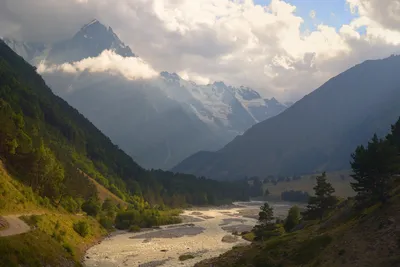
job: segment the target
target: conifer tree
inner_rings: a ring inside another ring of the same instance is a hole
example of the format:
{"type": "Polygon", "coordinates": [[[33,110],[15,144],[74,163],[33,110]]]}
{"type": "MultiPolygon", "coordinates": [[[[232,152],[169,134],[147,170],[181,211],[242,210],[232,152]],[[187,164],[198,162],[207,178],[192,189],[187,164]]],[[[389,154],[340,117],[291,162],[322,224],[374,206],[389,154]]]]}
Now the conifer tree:
{"type": "MultiPolygon", "coordinates": [[[[398,139],[398,127],[393,126],[391,135],[390,133],[385,140],[379,139],[375,134],[366,147],[362,146],[357,147],[356,151],[352,155],[352,160],[351,165],[353,172],[352,177],[356,181],[350,184],[357,195],[358,200],[365,201],[380,201],[384,203],[386,202],[389,196],[391,182],[395,174],[399,173],[399,152],[396,143],[398,139]]],[[[400,126],[398,122],[396,125],[400,126]]]]}
{"type": "Polygon", "coordinates": [[[306,218],[310,219],[314,219],[318,218],[322,220],[323,216],[330,210],[332,210],[337,201],[336,197],[332,195],[335,191],[331,184],[327,180],[326,174],[324,171],[321,175],[316,177],[316,185],[314,188],[315,196],[311,196],[308,203],[306,212],[304,214],[306,218]]]}

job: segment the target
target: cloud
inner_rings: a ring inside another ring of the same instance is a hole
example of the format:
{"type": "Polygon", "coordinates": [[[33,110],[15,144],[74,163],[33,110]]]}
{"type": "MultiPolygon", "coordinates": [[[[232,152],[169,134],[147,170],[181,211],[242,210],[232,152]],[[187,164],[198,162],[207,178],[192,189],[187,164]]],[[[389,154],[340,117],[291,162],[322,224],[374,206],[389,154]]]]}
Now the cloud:
{"type": "Polygon", "coordinates": [[[46,62],[41,62],[37,68],[38,73],[44,73],[63,72],[72,74],[85,72],[96,73],[101,73],[106,72],[113,75],[120,75],[129,80],[146,79],[153,78],[159,74],[150,66],[140,58],[134,57],[125,58],[111,51],[107,50],[101,53],[98,57],[84,59],[80,61],[71,63],[66,63],[59,65],[46,65],[46,62]]]}
{"type": "Polygon", "coordinates": [[[251,0],[111,0],[66,0],[62,1],[46,0],[0,0],[0,35],[7,35],[26,40],[39,40],[54,41],[70,37],[86,22],[93,18],[97,18],[106,25],[110,25],[125,43],[154,69],[179,73],[187,78],[202,83],[222,80],[229,84],[249,86],[259,90],[266,97],[274,96],[282,100],[295,100],[313,90],[331,77],[364,60],[385,57],[399,52],[400,41],[399,4],[400,0],[346,0],[355,16],[353,20],[338,29],[322,23],[315,30],[304,32],[300,31],[304,20],[296,12],[296,6],[281,0],[272,0],[268,6],[255,5],[251,0]],[[365,29],[365,33],[360,34],[360,29],[365,29]]]}

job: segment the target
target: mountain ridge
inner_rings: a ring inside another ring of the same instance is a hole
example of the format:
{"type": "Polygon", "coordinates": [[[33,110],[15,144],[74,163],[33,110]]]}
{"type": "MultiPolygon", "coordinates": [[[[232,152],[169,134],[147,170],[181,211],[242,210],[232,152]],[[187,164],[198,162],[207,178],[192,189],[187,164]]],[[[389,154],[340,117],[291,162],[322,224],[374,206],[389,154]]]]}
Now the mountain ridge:
{"type": "MultiPolygon", "coordinates": [[[[154,78],[128,81],[123,77],[106,73],[93,73],[86,71],[75,73],[67,73],[61,70],[41,73],[54,92],[81,112],[141,165],[147,168],[156,168],[169,169],[190,155],[200,150],[217,150],[256,123],[278,114],[287,108],[286,104],[279,103],[275,98],[264,100],[257,91],[245,86],[235,87],[227,85],[221,81],[203,85],[182,79],[178,74],[164,71],[154,78]],[[115,95],[124,95],[123,99],[115,95]],[[170,129],[173,124],[175,129],[170,129]]],[[[79,31],[69,39],[54,44],[42,45],[17,42],[8,39],[4,39],[12,49],[34,65],[42,63],[59,64],[69,63],[100,55],[105,50],[111,50],[123,58],[138,57],[119,38],[111,29],[95,19],[81,27],[79,31]]]]}
{"type": "Polygon", "coordinates": [[[357,144],[365,143],[374,132],[383,135],[389,131],[388,127],[400,114],[400,108],[396,104],[400,97],[399,87],[400,79],[394,71],[400,64],[400,56],[379,60],[369,61],[359,64],[331,79],[313,92],[304,97],[282,113],[253,126],[242,135],[238,136],[231,142],[215,153],[197,153],[176,166],[172,170],[179,171],[221,179],[229,179],[233,177],[254,176],[259,176],[263,177],[270,174],[282,174],[286,175],[305,174],[323,170],[338,170],[348,168],[349,156],[357,144]]]}

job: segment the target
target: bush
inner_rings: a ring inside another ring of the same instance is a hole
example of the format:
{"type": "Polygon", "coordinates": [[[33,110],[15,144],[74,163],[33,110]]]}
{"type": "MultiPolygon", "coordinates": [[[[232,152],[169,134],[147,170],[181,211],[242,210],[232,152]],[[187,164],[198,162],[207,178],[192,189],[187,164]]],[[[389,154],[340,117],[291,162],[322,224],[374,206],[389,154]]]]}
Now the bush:
{"type": "Polygon", "coordinates": [[[38,222],[39,222],[41,217],[39,216],[41,215],[32,215],[30,216],[21,216],[21,219],[26,222],[29,226],[37,226],[38,222]]]}
{"type": "Polygon", "coordinates": [[[142,229],[140,227],[136,225],[132,225],[131,227],[130,225],[129,232],[138,232],[142,229]]]}
{"type": "Polygon", "coordinates": [[[64,242],[63,247],[71,256],[74,256],[74,251],[71,245],[67,243],[65,243],[64,242]]]}
{"type": "Polygon", "coordinates": [[[74,223],[73,228],[80,236],[85,237],[89,234],[89,224],[85,221],[80,221],[76,223],[74,223]]]}
{"type": "Polygon", "coordinates": [[[98,213],[99,213],[101,209],[100,204],[98,201],[91,199],[82,204],[82,210],[87,213],[87,215],[91,216],[96,217],[98,213]]]}
{"type": "Polygon", "coordinates": [[[103,228],[108,229],[108,230],[113,228],[114,223],[113,219],[110,218],[106,216],[101,216],[99,222],[102,226],[103,228]]]}
{"type": "Polygon", "coordinates": [[[69,197],[64,198],[61,202],[62,207],[67,211],[75,214],[79,212],[80,210],[79,202],[78,204],[73,198],[69,196],[69,197]]]}
{"type": "Polygon", "coordinates": [[[299,224],[301,218],[300,214],[300,210],[299,207],[295,206],[292,206],[288,212],[288,215],[285,221],[284,226],[286,232],[290,232],[295,226],[299,224]]]}

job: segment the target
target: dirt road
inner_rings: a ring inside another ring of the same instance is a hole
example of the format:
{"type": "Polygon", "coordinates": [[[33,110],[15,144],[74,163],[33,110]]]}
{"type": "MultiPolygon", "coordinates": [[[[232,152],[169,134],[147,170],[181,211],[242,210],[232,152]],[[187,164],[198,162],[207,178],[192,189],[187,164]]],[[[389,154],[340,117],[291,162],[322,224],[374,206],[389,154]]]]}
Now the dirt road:
{"type": "Polygon", "coordinates": [[[18,235],[19,234],[25,233],[31,230],[30,226],[20,219],[18,217],[22,215],[9,215],[1,217],[8,222],[8,228],[0,231],[0,235],[1,237],[6,236],[18,235]]]}

